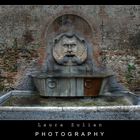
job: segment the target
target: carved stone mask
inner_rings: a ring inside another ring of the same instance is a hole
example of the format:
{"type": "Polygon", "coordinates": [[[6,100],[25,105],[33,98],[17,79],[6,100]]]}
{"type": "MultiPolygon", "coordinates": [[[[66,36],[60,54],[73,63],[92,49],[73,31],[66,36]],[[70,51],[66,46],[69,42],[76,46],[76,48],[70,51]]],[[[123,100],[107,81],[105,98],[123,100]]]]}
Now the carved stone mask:
{"type": "Polygon", "coordinates": [[[65,35],[60,36],[59,38],[55,39],[53,50],[53,56],[57,63],[63,65],[79,65],[81,64],[86,60],[87,56],[87,48],[85,44],[84,40],[82,40],[75,35],[71,35],[71,36],[65,34],[65,35]]]}

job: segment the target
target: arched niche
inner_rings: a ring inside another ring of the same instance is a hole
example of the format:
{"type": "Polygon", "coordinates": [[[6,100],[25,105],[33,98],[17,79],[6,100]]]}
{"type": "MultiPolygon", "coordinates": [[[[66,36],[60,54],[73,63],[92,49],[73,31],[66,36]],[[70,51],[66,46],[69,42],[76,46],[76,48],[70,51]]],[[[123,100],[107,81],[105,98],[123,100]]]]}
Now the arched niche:
{"type": "Polygon", "coordinates": [[[87,39],[92,39],[93,35],[93,30],[92,28],[87,21],[83,18],[79,16],[71,14],[66,14],[62,15],[56,18],[51,22],[46,31],[45,37],[46,39],[46,45],[52,37],[54,37],[59,34],[68,32],[72,32],[80,35],[85,37],[87,39]]]}
{"type": "Polygon", "coordinates": [[[97,44],[94,44],[94,43],[96,39],[95,33],[96,35],[97,31],[87,19],[83,18],[83,16],[79,14],[78,15],[73,13],[64,13],[66,14],[61,14],[51,18],[46,24],[44,30],[43,28],[42,39],[42,45],[45,49],[42,51],[41,62],[45,61],[42,59],[47,59],[47,56],[51,53],[51,49],[53,44],[53,38],[54,38],[60,34],[65,33],[77,34],[77,35],[82,37],[88,42],[91,47],[92,56],[96,63],[98,64],[98,48],[97,44]]]}

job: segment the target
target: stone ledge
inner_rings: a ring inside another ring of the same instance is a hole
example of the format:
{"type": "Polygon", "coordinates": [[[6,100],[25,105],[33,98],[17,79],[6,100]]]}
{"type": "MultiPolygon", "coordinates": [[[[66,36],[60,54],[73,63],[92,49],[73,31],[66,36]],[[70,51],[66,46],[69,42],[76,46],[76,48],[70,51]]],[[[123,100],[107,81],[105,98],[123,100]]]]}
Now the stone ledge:
{"type": "Polygon", "coordinates": [[[83,107],[55,107],[51,106],[45,107],[11,107],[7,106],[3,107],[0,107],[0,111],[26,111],[24,112],[29,111],[38,111],[36,112],[43,111],[59,111],[63,112],[68,111],[72,112],[85,111],[98,112],[102,112],[100,111],[105,112],[109,111],[112,112],[110,111],[115,112],[119,112],[117,111],[121,112],[126,111],[126,112],[131,111],[138,111],[139,113],[140,109],[140,106],[135,106],[135,105],[133,106],[102,106],[98,107],[100,106],[94,107],[85,106],[83,107]]]}
{"type": "Polygon", "coordinates": [[[0,107],[0,120],[139,120],[140,118],[140,106],[118,106],[112,107],[109,106],[105,107],[0,107]]]}

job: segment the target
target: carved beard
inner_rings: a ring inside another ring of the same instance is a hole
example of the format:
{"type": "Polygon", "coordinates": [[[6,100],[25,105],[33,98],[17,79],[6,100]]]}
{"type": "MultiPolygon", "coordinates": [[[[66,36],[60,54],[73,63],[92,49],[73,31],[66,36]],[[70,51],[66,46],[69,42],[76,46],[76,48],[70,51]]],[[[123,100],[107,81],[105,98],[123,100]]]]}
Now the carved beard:
{"type": "Polygon", "coordinates": [[[74,56],[70,57],[72,56],[65,55],[67,56],[64,56],[63,60],[60,62],[64,65],[78,65],[82,64],[82,62],[78,57],[74,56]]]}

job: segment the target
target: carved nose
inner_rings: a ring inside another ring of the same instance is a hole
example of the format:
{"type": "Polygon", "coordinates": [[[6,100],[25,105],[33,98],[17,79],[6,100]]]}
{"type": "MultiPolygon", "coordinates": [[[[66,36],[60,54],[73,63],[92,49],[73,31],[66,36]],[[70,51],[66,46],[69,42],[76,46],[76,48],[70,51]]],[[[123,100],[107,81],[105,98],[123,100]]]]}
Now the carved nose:
{"type": "Polygon", "coordinates": [[[68,52],[71,53],[72,51],[70,44],[68,47],[68,52]]]}
{"type": "Polygon", "coordinates": [[[68,49],[68,52],[71,53],[73,51],[70,49],[68,49]]]}

